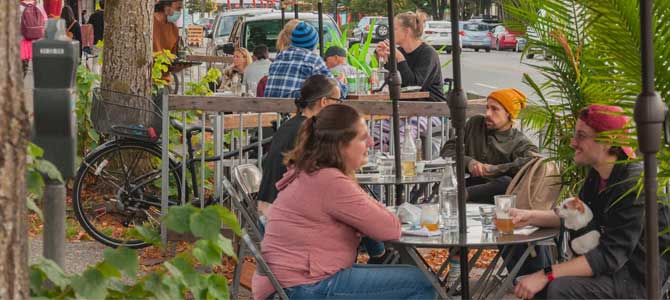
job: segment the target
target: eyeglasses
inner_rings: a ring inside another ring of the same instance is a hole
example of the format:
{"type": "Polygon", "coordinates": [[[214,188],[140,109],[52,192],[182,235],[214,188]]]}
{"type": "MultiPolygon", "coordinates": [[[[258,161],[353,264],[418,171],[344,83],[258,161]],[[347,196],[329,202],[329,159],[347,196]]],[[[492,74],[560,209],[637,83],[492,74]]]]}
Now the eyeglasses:
{"type": "Polygon", "coordinates": [[[339,104],[344,102],[343,101],[342,99],[329,96],[324,97],[329,100],[330,100],[334,101],[339,104]]]}
{"type": "Polygon", "coordinates": [[[579,131],[573,133],[572,138],[579,142],[583,141],[587,139],[594,139],[598,137],[597,135],[589,135],[579,131]]]}

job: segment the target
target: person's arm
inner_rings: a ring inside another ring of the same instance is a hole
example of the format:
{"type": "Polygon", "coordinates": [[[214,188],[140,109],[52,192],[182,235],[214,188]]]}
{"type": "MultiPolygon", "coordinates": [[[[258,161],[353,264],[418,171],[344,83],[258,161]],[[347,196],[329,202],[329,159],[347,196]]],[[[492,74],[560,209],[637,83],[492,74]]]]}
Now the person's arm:
{"type": "Polygon", "coordinates": [[[533,153],[539,153],[539,149],[534,145],[524,136],[523,140],[520,144],[516,146],[512,153],[512,157],[513,161],[508,163],[500,164],[496,165],[488,171],[490,175],[494,176],[502,174],[509,173],[515,174],[526,164],[533,159],[533,153]]]}
{"type": "Polygon", "coordinates": [[[320,74],[335,79],[338,83],[340,90],[342,98],[345,98],[348,92],[348,88],[347,85],[336,79],[334,75],[330,71],[323,60],[320,58],[318,56],[314,63],[315,67],[314,71],[312,75],[320,74]]]}
{"type": "MultiPolygon", "coordinates": [[[[444,158],[455,158],[456,154],[456,137],[453,138],[445,142],[440,152],[440,156],[444,158]]],[[[466,123],[465,128],[465,138],[469,137],[472,131],[472,124],[474,121],[474,117],[469,119],[466,123]]],[[[464,162],[467,170],[470,164],[474,159],[466,153],[464,156],[464,162]]]]}
{"type": "MultiPolygon", "coordinates": [[[[366,193],[351,179],[343,175],[339,175],[334,178],[330,175],[328,186],[324,193],[329,198],[324,203],[324,210],[335,219],[352,227],[366,236],[378,241],[396,240],[400,238],[401,232],[400,222],[398,218],[366,193]]],[[[329,170],[322,170],[322,171],[337,172],[329,170]]]]}
{"type": "Polygon", "coordinates": [[[522,227],[530,225],[546,228],[556,228],[560,227],[560,218],[555,214],[553,210],[529,210],[512,208],[508,211],[512,217],[512,220],[516,228],[517,227],[522,227]]]}

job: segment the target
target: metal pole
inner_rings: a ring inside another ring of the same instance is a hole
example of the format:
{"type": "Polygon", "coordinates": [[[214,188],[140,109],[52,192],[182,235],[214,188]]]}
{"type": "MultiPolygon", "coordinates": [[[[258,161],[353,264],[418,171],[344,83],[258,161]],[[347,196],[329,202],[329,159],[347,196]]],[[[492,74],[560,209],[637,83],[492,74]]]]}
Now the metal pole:
{"type": "Polygon", "coordinates": [[[295,19],[299,19],[298,5],[297,0],[294,0],[293,4],[294,16],[295,19]]]}
{"type": "Polygon", "coordinates": [[[324,58],[324,40],[323,35],[324,37],[323,24],[323,1],[319,0],[318,5],[318,18],[319,48],[320,56],[324,58]]]}
{"type": "MultiPolygon", "coordinates": [[[[169,108],[168,101],[169,101],[167,89],[162,89],[162,142],[161,140],[162,147],[161,151],[162,156],[161,177],[161,217],[164,218],[167,214],[168,206],[169,184],[169,117],[169,108]]],[[[167,245],[167,228],[165,222],[161,222],[161,240],[163,245],[167,245]]],[[[187,191],[181,191],[184,193],[187,191]]]]}
{"type": "MultiPolygon", "coordinates": [[[[394,18],[393,1],[389,0],[387,2],[389,29],[390,29],[389,36],[390,55],[388,63],[389,71],[389,91],[392,104],[393,122],[393,144],[395,155],[395,175],[397,181],[402,180],[401,163],[401,157],[399,129],[399,105],[401,80],[397,69],[396,50],[394,32],[394,18]]],[[[396,205],[401,204],[402,194],[401,196],[402,186],[398,184],[395,186],[396,192],[396,205]]]]}
{"type": "Polygon", "coordinates": [[[285,24],[285,10],[284,5],[282,0],[279,1],[279,2],[281,13],[281,21],[282,29],[285,24]]]}
{"type": "MultiPolygon", "coordinates": [[[[466,97],[462,87],[461,68],[461,62],[460,55],[461,51],[458,30],[459,26],[458,21],[458,14],[459,10],[458,1],[451,1],[450,13],[452,26],[452,46],[454,87],[451,91],[447,100],[450,108],[451,119],[456,132],[456,167],[457,177],[459,236],[462,242],[467,241],[467,232],[465,194],[465,182],[464,178],[465,174],[464,157],[464,130],[466,118],[465,113],[467,106],[466,97]]],[[[470,299],[468,272],[468,247],[460,247],[461,282],[462,290],[462,299],[470,299]]]]}
{"type": "Polygon", "coordinates": [[[655,91],[654,65],[652,0],[640,0],[641,41],[642,81],[642,91],[637,99],[633,114],[637,125],[637,132],[640,150],[643,154],[644,160],[645,218],[645,247],[648,251],[646,257],[646,286],[648,299],[660,299],[658,227],[657,180],[657,160],[656,155],[661,146],[662,125],[666,109],[660,97],[655,91]]]}
{"type": "Polygon", "coordinates": [[[44,257],[53,261],[62,268],[64,267],[65,235],[66,189],[62,182],[55,181],[48,179],[45,175],[44,179],[46,183],[43,197],[44,205],[44,223],[43,246],[43,253],[44,257]]]}

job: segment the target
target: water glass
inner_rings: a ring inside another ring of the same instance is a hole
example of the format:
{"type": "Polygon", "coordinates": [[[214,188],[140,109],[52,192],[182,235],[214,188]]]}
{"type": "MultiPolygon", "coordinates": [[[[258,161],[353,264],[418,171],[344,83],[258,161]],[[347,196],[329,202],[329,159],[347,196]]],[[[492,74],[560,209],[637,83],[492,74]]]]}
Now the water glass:
{"type": "Polygon", "coordinates": [[[509,213],[509,208],[515,208],[516,202],[516,195],[494,195],[495,209],[495,225],[498,231],[504,234],[513,234],[514,225],[513,224],[511,215],[509,213]]]}
{"type": "Polygon", "coordinates": [[[495,228],[493,224],[493,220],[495,215],[495,207],[493,206],[479,206],[479,210],[483,229],[485,231],[491,231],[495,228]]]}
{"type": "Polygon", "coordinates": [[[443,188],[441,187],[439,191],[439,207],[441,222],[445,230],[450,231],[458,231],[458,203],[457,190],[454,188],[443,188]]]}
{"type": "Polygon", "coordinates": [[[383,158],[378,158],[377,163],[377,167],[379,171],[381,177],[393,177],[394,175],[394,169],[395,161],[393,157],[385,157],[383,158]]]}

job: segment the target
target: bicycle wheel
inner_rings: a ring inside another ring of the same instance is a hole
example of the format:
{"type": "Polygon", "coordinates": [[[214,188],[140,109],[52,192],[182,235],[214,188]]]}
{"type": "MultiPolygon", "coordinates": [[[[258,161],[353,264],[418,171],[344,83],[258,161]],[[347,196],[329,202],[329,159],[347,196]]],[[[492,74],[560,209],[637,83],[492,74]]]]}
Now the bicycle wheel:
{"type": "MultiPolygon", "coordinates": [[[[99,242],[112,247],[124,246],[134,248],[141,248],[149,245],[143,241],[132,239],[129,232],[134,226],[146,224],[158,230],[160,222],[161,167],[162,163],[160,147],[153,144],[130,140],[117,140],[106,143],[88,155],[82,163],[74,180],[73,193],[73,206],[76,218],[89,235],[99,242]]],[[[170,158],[169,195],[170,205],[178,204],[181,195],[180,175],[176,163],[170,158]]]]}

